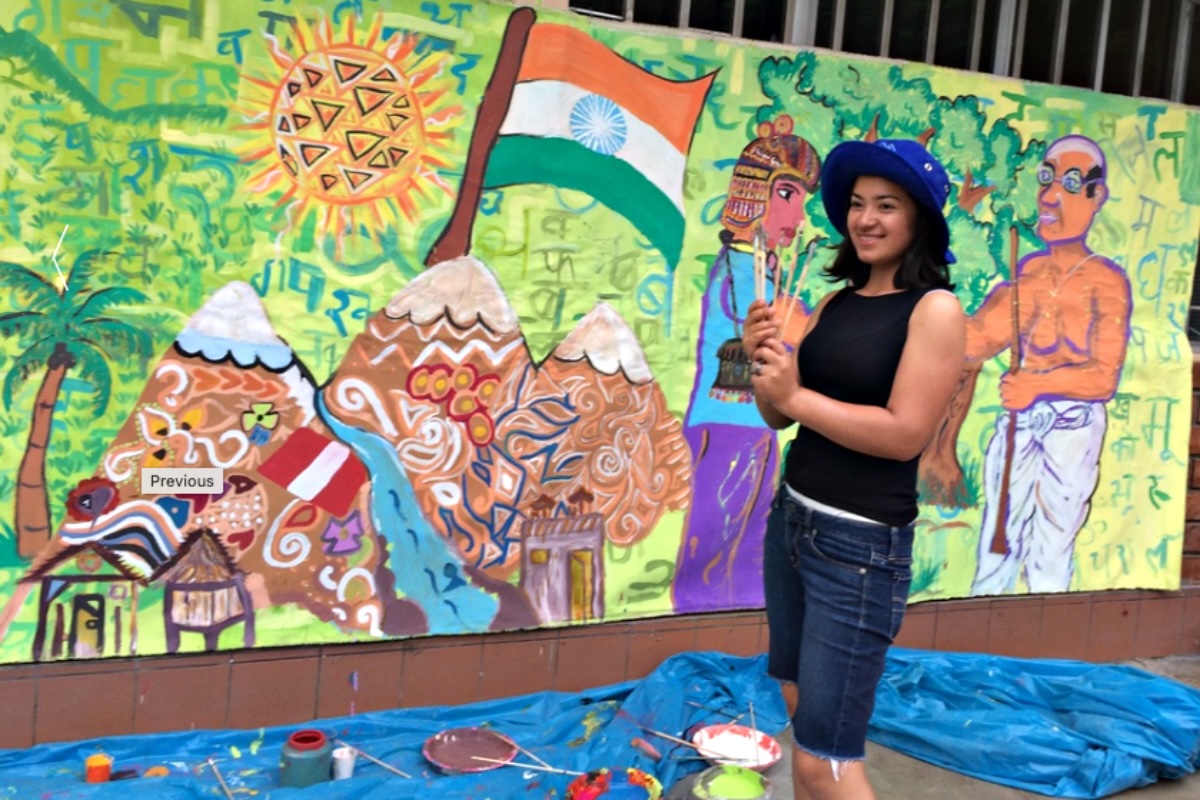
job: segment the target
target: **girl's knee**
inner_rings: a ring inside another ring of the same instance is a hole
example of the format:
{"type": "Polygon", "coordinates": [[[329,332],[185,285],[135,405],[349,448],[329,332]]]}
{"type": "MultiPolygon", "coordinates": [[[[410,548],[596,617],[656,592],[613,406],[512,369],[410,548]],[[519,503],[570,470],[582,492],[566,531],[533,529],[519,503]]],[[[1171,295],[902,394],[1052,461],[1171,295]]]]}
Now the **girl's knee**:
{"type": "Polygon", "coordinates": [[[842,788],[849,788],[844,782],[848,772],[857,768],[862,762],[822,758],[798,749],[793,749],[793,780],[802,786],[811,797],[841,796],[838,790],[842,788]]]}
{"type": "Polygon", "coordinates": [[[839,781],[846,766],[853,762],[822,758],[795,748],[793,752],[793,769],[797,776],[801,778],[806,785],[819,784],[839,781]]]}

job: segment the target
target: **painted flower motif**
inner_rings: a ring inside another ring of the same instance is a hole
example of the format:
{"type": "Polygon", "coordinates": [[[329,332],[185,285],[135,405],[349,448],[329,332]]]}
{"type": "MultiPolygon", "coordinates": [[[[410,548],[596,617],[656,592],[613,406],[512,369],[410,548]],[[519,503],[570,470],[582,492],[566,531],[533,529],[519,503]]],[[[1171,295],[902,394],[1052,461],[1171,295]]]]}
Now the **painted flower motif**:
{"type": "Polygon", "coordinates": [[[409,394],[415,398],[428,400],[439,403],[448,398],[453,392],[451,381],[451,368],[447,365],[440,364],[436,365],[425,365],[412,370],[409,374],[406,387],[409,394]]]}
{"type": "Polygon", "coordinates": [[[484,447],[493,441],[495,434],[494,422],[486,411],[478,411],[469,418],[466,423],[468,436],[477,447],[484,447]]]}
{"type": "Polygon", "coordinates": [[[490,375],[482,377],[478,380],[474,387],[474,392],[480,400],[483,405],[487,406],[489,402],[499,388],[499,379],[495,376],[490,375]]]}
{"type": "Polygon", "coordinates": [[[495,424],[491,417],[488,401],[496,395],[499,385],[499,377],[493,374],[481,375],[473,364],[465,363],[452,369],[448,364],[424,365],[411,371],[407,383],[407,391],[416,399],[429,400],[442,405],[448,417],[465,425],[469,437],[475,445],[482,447],[492,443],[495,433],[495,424]]]}
{"type": "Polygon", "coordinates": [[[93,551],[82,551],[76,557],[76,567],[81,573],[88,574],[94,574],[98,572],[103,565],[103,561],[101,557],[93,551]]]}
{"type": "Polygon", "coordinates": [[[474,386],[479,378],[477,369],[471,363],[464,363],[454,370],[452,377],[452,385],[455,392],[463,392],[470,391],[474,386]]]}
{"type": "Polygon", "coordinates": [[[260,446],[268,442],[272,431],[277,427],[279,420],[279,414],[273,410],[273,402],[253,403],[248,411],[242,413],[242,428],[249,433],[249,440],[254,444],[260,446]]]}
{"type": "Polygon", "coordinates": [[[119,502],[119,493],[115,484],[106,478],[88,478],[79,482],[75,488],[69,492],[66,504],[67,513],[73,520],[81,522],[94,522],[103,514],[115,508],[119,502]]]}
{"type": "Polygon", "coordinates": [[[321,538],[326,543],[325,554],[343,556],[358,552],[362,546],[362,538],[365,533],[359,511],[354,511],[344,520],[335,519],[331,520],[321,538]]]}
{"type": "Polygon", "coordinates": [[[461,393],[456,395],[449,405],[448,413],[451,418],[462,421],[466,420],[479,409],[481,405],[474,395],[470,393],[461,393]]]}

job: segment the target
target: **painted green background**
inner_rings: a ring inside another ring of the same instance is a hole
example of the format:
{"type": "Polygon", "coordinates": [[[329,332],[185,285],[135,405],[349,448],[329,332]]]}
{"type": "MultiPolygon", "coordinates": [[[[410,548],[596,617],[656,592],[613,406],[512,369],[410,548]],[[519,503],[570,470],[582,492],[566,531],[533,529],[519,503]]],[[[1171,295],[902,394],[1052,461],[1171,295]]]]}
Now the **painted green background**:
{"type": "MultiPolygon", "coordinates": [[[[1106,443],[1092,514],[1079,539],[1075,590],[1178,586],[1186,477],[1191,355],[1184,332],[1196,247],[1200,127],[1195,112],[1181,107],[932,68],[598,25],[573,16],[539,11],[540,19],[579,25],[624,56],[661,76],[686,80],[719,69],[690,151],[686,186],[687,232],[680,264],[666,264],[628,222],[581,194],[536,185],[485,193],[472,252],[494,269],[519,315],[534,358],[543,357],[600,298],[614,306],[635,331],[674,412],[682,417],[692,382],[700,300],[733,162],[760,122],[787,112],[823,156],[841,139],[862,138],[874,121],[881,135],[913,137],[936,127],[931,147],[949,166],[957,193],[966,177],[997,188],[969,214],[953,210],[959,296],[970,312],[1005,271],[1007,230],[1013,215],[1029,217],[1036,187],[1031,174],[1046,142],[1071,131],[1093,137],[1108,154],[1110,195],[1089,242],[1128,270],[1134,294],[1134,333],[1106,441],[1132,436],[1139,445],[1133,460],[1122,460],[1106,443]]],[[[346,238],[341,256],[314,223],[292,225],[272,194],[251,193],[247,182],[263,165],[239,162],[237,152],[270,141],[241,127],[250,77],[277,82],[281,71],[267,58],[264,14],[326,15],[338,26],[361,12],[360,33],[379,14],[386,29],[421,34],[429,59],[444,59],[445,106],[462,106],[442,178],[457,188],[476,111],[491,72],[510,6],[483,2],[330,2],[307,5],[251,1],[197,3],[204,13],[190,23],[188,0],[167,0],[160,7],[180,11],[156,17],[107,0],[12,0],[0,13],[0,259],[54,275],[50,257],[65,224],[71,226],[58,260],[65,265],[92,248],[114,252],[93,277],[95,286],[134,286],[148,299],[120,313],[152,337],[155,357],[144,360],[113,352],[111,387],[73,375],[59,400],[47,468],[56,525],[68,490],[87,475],[130,411],[155,360],[209,294],[232,279],[256,284],[278,333],[298,352],[319,381],[327,379],[361,323],[344,316],[345,336],[327,311],[340,305],[332,293],[341,287],[366,292],[374,313],[418,272],[454,201],[445,193],[430,191],[417,219],[380,225],[371,220],[346,238]],[[283,288],[263,286],[264,267],[292,259],[312,265],[314,275],[283,288]],[[139,164],[137,142],[158,141],[165,162],[139,164]]],[[[606,605],[610,619],[671,612],[666,566],[674,562],[683,516],[674,512],[642,543],[607,556],[606,605]]],[[[958,597],[969,593],[981,509],[954,511],[925,507],[919,522],[915,599],[958,597]]],[[[13,488],[39,377],[34,375],[0,409],[0,594],[6,594],[24,568],[13,547],[13,488]]],[[[985,370],[958,447],[971,486],[980,491],[978,472],[995,413],[1002,357],[985,370]]],[[[339,641],[351,638],[292,609],[275,609],[259,616],[259,645],[339,641]]],[[[29,604],[0,646],[0,661],[27,660],[35,612],[29,604]]],[[[0,341],[0,377],[12,370],[27,343],[18,335],[0,341]]],[[[828,228],[816,196],[809,200],[809,233],[828,228]]],[[[145,614],[144,642],[161,642],[160,615],[145,614]]],[[[10,291],[0,291],[0,311],[19,310],[10,291]]],[[[154,607],[162,592],[149,589],[141,607],[154,607]]],[[[288,26],[277,21],[276,34],[287,47],[288,26]]]]}

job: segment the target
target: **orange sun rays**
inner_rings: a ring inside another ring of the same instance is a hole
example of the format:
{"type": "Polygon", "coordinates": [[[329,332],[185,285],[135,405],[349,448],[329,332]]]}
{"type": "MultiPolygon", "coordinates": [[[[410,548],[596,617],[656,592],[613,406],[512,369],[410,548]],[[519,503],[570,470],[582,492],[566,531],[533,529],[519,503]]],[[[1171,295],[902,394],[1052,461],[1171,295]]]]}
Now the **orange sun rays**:
{"type": "Polygon", "coordinates": [[[436,202],[435,191],[451,195],[452,189],[436,170],[447,168],[451,131],[462,116],[462,106],[439,104],[453,86],[445,53],[418,53],[418,38],[396,34],[383,41],[382,16],[377,14],[361,39],[352,14],[338,31],[326,17],[313,25],[299,17],[293,27],[290,51],[273,40],[267,50],[278,73],[271,77],[244,75],[246,90],[241,109],[248,121],[241,128],[255,133],[238,154],[244,162],[260,166],[246,183],[251,192],[277,196],[276,205],[289,205],[289,217],[297,228],[314,215],[322,235],[334,235],[339,255],[345,232],[366,224],[380,230],[405,220],[412,222],[436,202]]]}

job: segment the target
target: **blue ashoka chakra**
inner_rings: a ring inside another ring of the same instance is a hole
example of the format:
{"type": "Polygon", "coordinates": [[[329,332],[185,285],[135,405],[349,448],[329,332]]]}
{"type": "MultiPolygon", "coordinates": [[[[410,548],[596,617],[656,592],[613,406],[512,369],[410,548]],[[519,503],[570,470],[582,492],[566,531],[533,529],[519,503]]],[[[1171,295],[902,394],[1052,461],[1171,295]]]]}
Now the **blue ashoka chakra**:
{"type": "Polygon", "coordinates": [[[572,135],[576,141],[594,152],[611,156],[621,149],[628,137],[628,129],[625,117],[618,105],[608,98],[593,93],[578,99],[571,111],[569,122],[572,135]]]}

